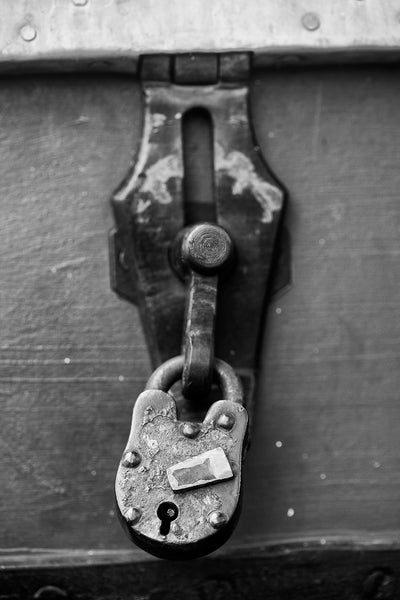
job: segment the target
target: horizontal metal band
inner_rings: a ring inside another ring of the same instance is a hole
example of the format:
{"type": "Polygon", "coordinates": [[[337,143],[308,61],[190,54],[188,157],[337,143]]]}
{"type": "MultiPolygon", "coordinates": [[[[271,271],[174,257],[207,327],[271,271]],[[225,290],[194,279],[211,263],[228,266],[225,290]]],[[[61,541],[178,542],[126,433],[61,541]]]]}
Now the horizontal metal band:
{"type": "Polygon", "coordinates": [[[303,58],[314,62],[375,60],[396,57],[400,51],[400,5],[399,0],[311,0],[217,0],[209,4],[201,0],[59,0],[0,0],[0,69],[4,72],[19,70],[77,70],[81,69],[135,71],[138,55],[146,53],[220,52],[243,50],[254,51],[262,64],[281,63],[295,63],[303,58]]]}
{"type": "Polygon", "coordinates": [[[97,600],[109,600],[117,597],[123,600],[138,598],[173,600],[228,598],[232,600],[244,600],[248,598],[272,598],[292,600],[302,597],[336,600],[345,598],[364,599],[394,599],[399,597],[399,547],[378,544],[360,545],[322,538],[313,542],[304,540],[296,544],[286,544],[250,546],[221,551],[212,561],[208,558],[194,561],[171,561],[167,564],[159,560],[149,559],[143,554],[134,556],[129,552],[97,553],[96,559],[82,552],[82,562],[71,561],[67,558],[63,563],[39,564],[22,562],[11,568],[7,567],[2,570],[2,599],[17,600],[55,598],[97,600]]]}

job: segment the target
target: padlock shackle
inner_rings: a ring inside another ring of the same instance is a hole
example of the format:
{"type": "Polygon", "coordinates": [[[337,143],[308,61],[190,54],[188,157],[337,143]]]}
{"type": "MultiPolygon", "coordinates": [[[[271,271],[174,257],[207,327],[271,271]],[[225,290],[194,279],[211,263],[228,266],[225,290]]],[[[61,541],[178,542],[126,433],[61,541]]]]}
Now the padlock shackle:
{"type": "MultiPolygon", "coordinates": [[[[158,390],[168,392],[174,383],[178,381],[182,375],[185,359],[183,354],[172,358],[165,362],[153,372],[146,384],[146,390],[158,390]]],[[[224,399],[243,404],[243,392],[241,383],[233,368],[228,363],[215,357],[214,362],[214,376],[221,388],[222,394],[224,399]]]]}

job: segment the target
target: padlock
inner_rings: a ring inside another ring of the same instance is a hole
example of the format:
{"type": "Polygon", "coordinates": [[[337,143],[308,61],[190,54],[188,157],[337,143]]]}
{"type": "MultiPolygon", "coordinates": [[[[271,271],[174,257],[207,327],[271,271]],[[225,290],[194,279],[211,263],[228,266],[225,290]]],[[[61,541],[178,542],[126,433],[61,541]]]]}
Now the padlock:
{"type": "Polygon", "coordinates": [[[243,404],[243,395],[240,382],[233,369],[225,362],[215,359],[214,371],[224,399],[212,404],[202,422],[183,422],[178,420],[176,400],[168,391],[181,376],[184,364],[184,356],[178,356],[166,362],[154,372],[134,405],[130,435],[117,472],[115,489],[119,516],[131,540],[141,548],[160,558],[179,559],[195,558],[213,552],[230,537],[238,518],[240,509],[242,462],[247,440],[248,416],[243,404]]]}

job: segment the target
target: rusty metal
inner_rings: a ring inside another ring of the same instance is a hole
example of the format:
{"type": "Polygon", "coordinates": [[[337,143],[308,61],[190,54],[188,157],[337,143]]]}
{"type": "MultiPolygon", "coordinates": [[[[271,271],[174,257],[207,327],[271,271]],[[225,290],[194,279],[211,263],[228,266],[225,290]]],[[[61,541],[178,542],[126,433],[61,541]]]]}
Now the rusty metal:
{"type": "MultiPolygon", "coordinates": [[[[243,403],[244,392],[241,383],[234,370],[229,364],[215,357],[214,362],[214,374],[222,393],[223,399],[228,399],[233,402],[243,403]]],[[[155,370],[147,382],[146,386],[146,390],[157,389],[167,392],[180,377],[183,371],[185,358],[181,355],[172,358],[168,360],[155,370]]]]}
{"type": "Polygon", "coordinates": [[[207,396],[211,388],[212,370],[214,355],[214,336],[217,299],[218,275],[204,276],[192,270],[189,281],[186,313],[184,339],[185,363],[182,375],[182,386],[183,394],[188,398],[207,396]]]}
{"type": "Polygon", "coordinates": [[[255,139],[250,117],[248,81],[252,60],[248,53],[232,53],[206,58],[193,55],[194,71],[198,72],[197,61],[207,66],[205,76],[208,82],[218,71],[218,80],[215,84],[194,85],[186,57],[162,56],[144,56],[141,69],[144,105],[144,118],[141,145],[136,161],[129,175],[114,195],[112,202],[116,225],[111,241],[112,251],[112,284],[115,291],[128,300],[138,303],[154,367],[181,352],[184,329],[185,285],[172,271],[170,261],[171,245],[186,225],[184,189],[185,174],[182,141],[182,119],[191,109],[201,107],[209,114],[213,124],[214,210],[217,224],[227,232],[233,241],[236,259],[235,268],[219,287],[215,335],[215,354],[232,365],[243,378],[247,403],[251,400],[265,301],[285,193],[267,168],[255,139]]]}
{"type": "Polygon", "coordinates": [[[166,391],[181,375],[185,359],[181,356],[171,360],[157,369],[148,382],[147,388],[138,398],[134,406],[130,435],[117,472],[115,489],[118,509],[122,523],[132,541],[145,550],[159,557],[173,559],[194,558],[212,552],[225,542],[232,532],[239,515],[240,506],[242,461],[247,439],[248,415],[244,407],[240,383],[231,367],[220,361],[216,361],[216,372],[224,399],[213,403],[201,423],[184,423],[178,420],[176,403],[172,395],[166,391]],[[127,456],[141,456],[140,465],[133,468],[125,462],[127,456]],[[195,425],[196,435],[185,435],[183,429],[184,425],[195,425]],[[229,414],[232,422],[229,429],[220,425],[221,418],[229,414]]]}
{"type": "Polygon", "coordinates": [[[172,252],[173,267],[188,281],[184,338],[185,363],[182,376],[182,386],[185,397],[191,398],[206,397],[210,391],[214,358],[214,337],[215,321],[217,306],[218,274],[226,271],[232,263],[233,255],[232,241],[228,233],[220,227],[211,223],[201,223],[191,227],[179,234],[172,252]]]}

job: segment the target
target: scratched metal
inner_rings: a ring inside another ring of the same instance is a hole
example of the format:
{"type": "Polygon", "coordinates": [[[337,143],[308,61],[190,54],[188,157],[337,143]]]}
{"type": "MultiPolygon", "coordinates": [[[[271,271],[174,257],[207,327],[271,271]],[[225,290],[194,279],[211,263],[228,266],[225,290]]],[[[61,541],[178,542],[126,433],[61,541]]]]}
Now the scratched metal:
{"type": "Polygon", "coordinates": [[[241,465],[248,420],[247,411],[238,403],[223,400],[213,403],[200,427],[199,434],[194,438],[185,437],[182,432],[182,423],[177,420],[176,403],[170,394],[156,390],[147,390],[140,395],[134,406],[131,431],[125,451],[132,450],[139,452],[142,461],[136,468],[127,468],[120,463],[116,479],[116,495],[118,508],[131,539],[142,548],[158,556],[170,558],[199,556],[215,550],[229,537],[237,520],[241,486],[241,465]],[[216,448],[222,449],[228,459],[234,478],[177,494],[173,491],[168,480],[167,468],[216,448]],[[165,502],[171,502],[178,507],[178,517],[172,521],[169,534],[163,536],[160,531],[161,521],[157,515],[158,507],[165,502]],[[215,425],[218,417],[227,412],[235,417],[234,427],[228,431],[215,425]],[[212,511],[222,512],[226,517],[226,525],[216,530],[209,522],[212,511]],[[129,522],[133,514],[140,517],[133,524],[129,522]]]}

